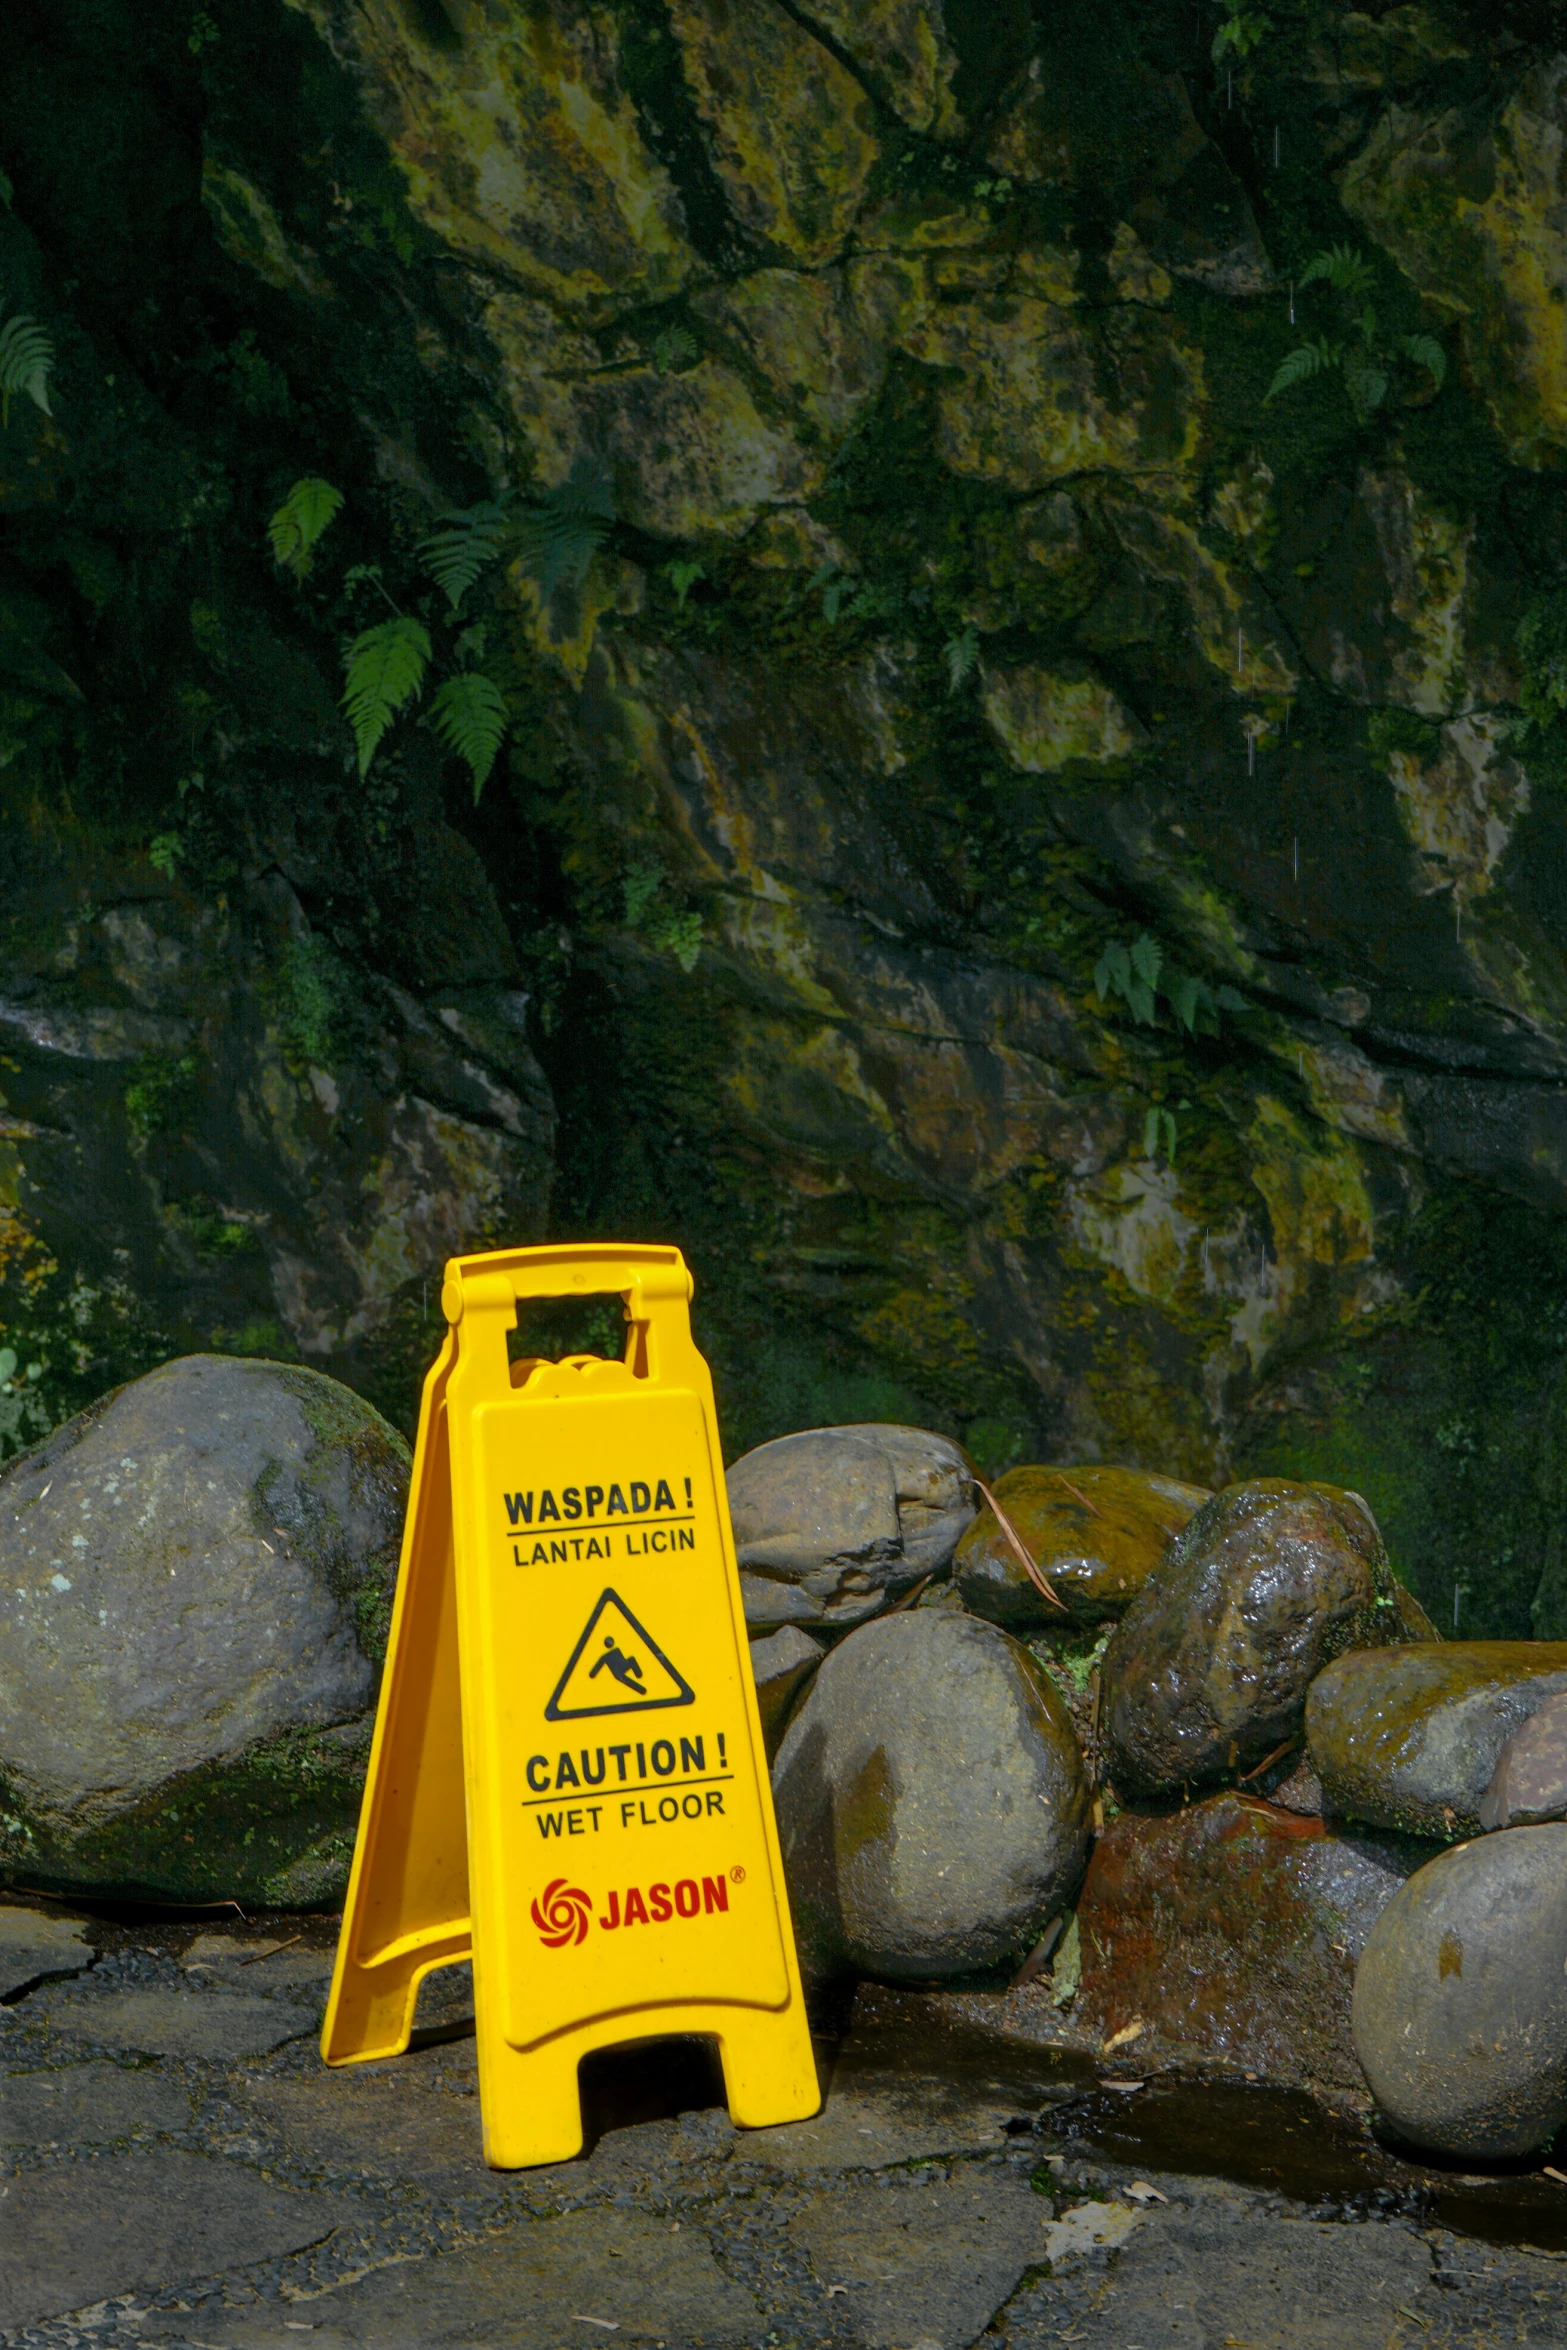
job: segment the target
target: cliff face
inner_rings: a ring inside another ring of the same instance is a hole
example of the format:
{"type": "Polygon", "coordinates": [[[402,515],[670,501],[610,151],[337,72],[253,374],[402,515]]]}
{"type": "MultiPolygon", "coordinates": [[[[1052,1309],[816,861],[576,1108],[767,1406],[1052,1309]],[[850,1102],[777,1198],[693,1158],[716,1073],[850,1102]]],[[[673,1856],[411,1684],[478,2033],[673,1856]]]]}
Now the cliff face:
{"type": "Polygon", "coordinates": [[[128,12],[120,0],[23,0],[0,93],[0,294],[54,337],[49,415],[19,393],[0,432],[0,1336],[2,1444],[177,1346],[300,1354],[404,1416],[436,1329],[429,1282],[451,1249],[568,1231],[677,1237],[692,1255],[733,1446],[826,1417],[912,1417],[962,1433],[980,1456],[1125,1459],[1209,1483],[1241,1470],[1323,1474],[1366,1491],[1432,1611],[1472,1632],[1567,1632],[1567,1244],[1567,598],[1566,29],[1547,7],[1062,7],[833,0],[305,0],[128,12]],[[390,613],[422,622],[433,666],[362,777],[341,708],[343,644],[390,613]],[[429,723],[437,678],[480,666],[504,693],[510,732],[480,797],[429,723]],[[454,613],[419,550],[453,510],[483,511],[490,560],[454,613]],[[267,519],[311,475],[346,497],[306,567],[271,560],[267,519]]]}

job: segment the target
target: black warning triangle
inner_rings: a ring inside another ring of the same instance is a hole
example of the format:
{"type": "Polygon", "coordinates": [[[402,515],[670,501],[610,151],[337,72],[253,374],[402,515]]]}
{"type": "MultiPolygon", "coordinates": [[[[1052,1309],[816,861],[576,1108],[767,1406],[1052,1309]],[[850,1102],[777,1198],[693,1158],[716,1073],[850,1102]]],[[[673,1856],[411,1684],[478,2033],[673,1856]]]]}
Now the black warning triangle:
{"type": "Polygon", "coordinates": [[[693,1690],[615,1591],[607,1587],[597,1602],[544,1711],[544,1719],[554,1721],[683,1706],[695,1703],[693,1690]]]}

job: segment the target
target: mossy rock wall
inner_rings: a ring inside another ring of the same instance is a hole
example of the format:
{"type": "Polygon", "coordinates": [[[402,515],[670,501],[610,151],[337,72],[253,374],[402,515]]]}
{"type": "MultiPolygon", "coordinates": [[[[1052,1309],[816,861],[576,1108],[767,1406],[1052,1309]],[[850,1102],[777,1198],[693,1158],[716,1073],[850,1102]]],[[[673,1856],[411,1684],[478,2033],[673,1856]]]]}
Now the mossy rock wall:
{"type": "MultiPolygon", "coordinates": [[[[1551,167],[1567,89],[1567,18],[1554,7],[1274,4],[1215,62],[1223,8],[814,7],[635,0],[564,6],[66,0],[9,28],[0,110],[0,294],[54,339],[48,415],[18,393],[0,430],[0,1339],[2,1444],[15,1447],[112,1380],[186,1348],[295,1354],[359,1385],[407,1427],[448,1252],[547,1232],[676,1238],[691,1254],[731,1452],[794,1426],[865,1417],[946,1427],[984,1461],[1122,1461],[1209,1486],[1248,1472],[1319,1477],[1363,1491],[1438,1622],[1496,1636],[1564,1631],[1567,1027],[1561,311],[1567,265],[1551,167]],[[394,609],[430,630],[435,665],[362,776],[340,706],[343,642],[394,609]],[[1311,260],[1340,245],[1363,257],[1386,390],[1374,407],[1333,367],[1267,398],[1290,350],[1359,333],[1311,260]],[[438,681],[466,662],[502,688],[510,732],[481,794],[428,722],[438,681]],[[419,556],[441,515],[498,502],[511,534],[453,616],[419,556]],[[591,474],[614,517],[544,594],[522,516],[591,474]],[[271,559],[267,518],[311,474],[346,499],[302,578],[271,559]]],[[[604,1342],[605,1316],[540,1340],[604,1342]]]]}

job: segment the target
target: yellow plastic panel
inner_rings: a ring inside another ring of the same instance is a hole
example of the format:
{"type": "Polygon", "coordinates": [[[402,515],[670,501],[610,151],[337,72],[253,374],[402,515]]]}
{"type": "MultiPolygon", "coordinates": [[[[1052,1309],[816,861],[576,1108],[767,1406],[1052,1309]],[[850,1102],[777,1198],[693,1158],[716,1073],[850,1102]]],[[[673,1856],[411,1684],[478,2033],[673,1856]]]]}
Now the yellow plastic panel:
{"type": "Polygon", "coordinates": [[[322,2042],[328,2064],[400,2053],[408,2045],[419,1979],[433,1968],[469,1957],[470,1935],[456,1607],[445,1390],[455,1348],[450,1333],[425,1383],[401,1563],[361,1817],[322,2042]]]}

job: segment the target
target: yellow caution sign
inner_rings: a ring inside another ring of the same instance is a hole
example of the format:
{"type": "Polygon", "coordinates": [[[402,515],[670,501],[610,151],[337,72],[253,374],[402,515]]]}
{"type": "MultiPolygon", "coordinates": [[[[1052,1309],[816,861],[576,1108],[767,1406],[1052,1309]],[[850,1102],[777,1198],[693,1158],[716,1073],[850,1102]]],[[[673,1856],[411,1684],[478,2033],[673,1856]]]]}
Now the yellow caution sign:
{"type": "Polygon", "coordinates": [[[441,1298],[450,1330],[425,1384],[399,1582],[360,1825],[321,2048],[329,2065],[385,2057],[408,2047],[419,1980],[432,1969],[472,1955],[486,2159],[498,2168],[557,2160],[581,2151],[578,2065],[600,2047],[679,2032],[716,2040],[734,2121],[752,2127],[811,2116],[819,2102],[743,1619],[709,1372],[689,1333],[690,1274],[675,1248],[604,1245],[519,1250],[451,1260],[441,1298]],[[619,1294],[628,1327],[623,1359],[510,1360],[508,1339],[529,1300],[619,1294]]]}

